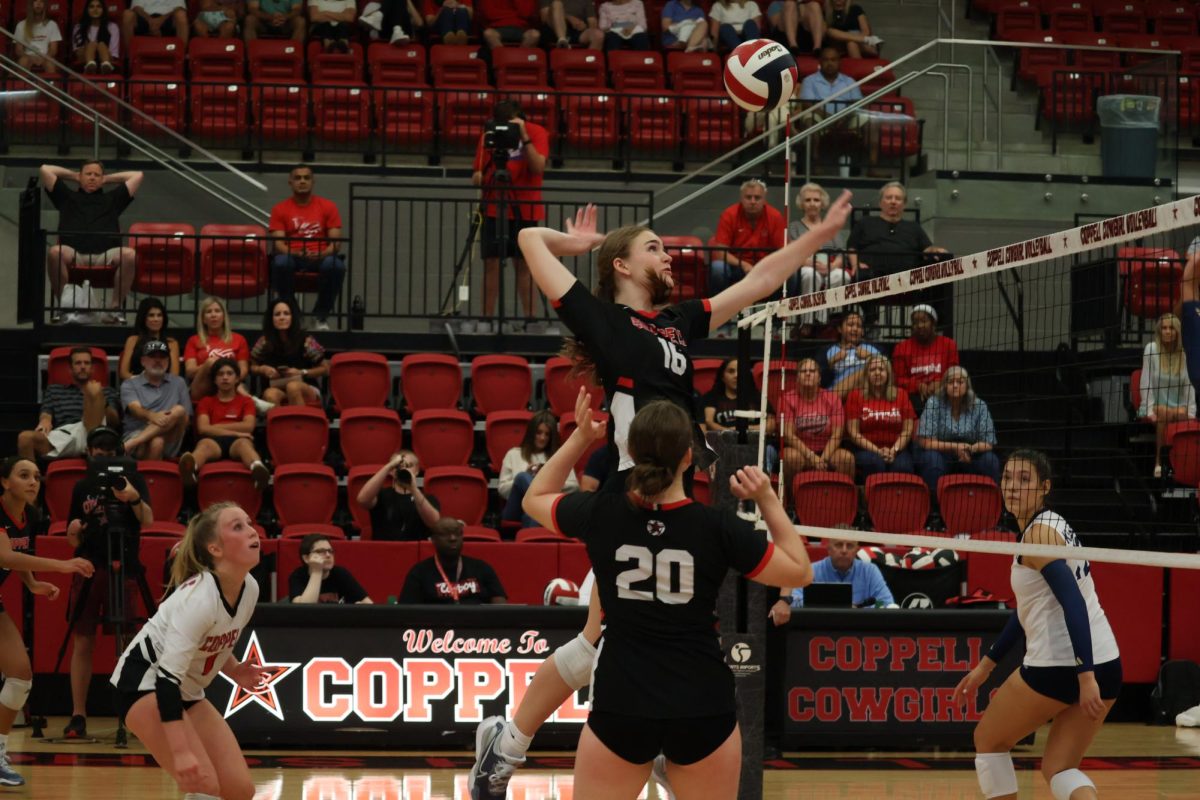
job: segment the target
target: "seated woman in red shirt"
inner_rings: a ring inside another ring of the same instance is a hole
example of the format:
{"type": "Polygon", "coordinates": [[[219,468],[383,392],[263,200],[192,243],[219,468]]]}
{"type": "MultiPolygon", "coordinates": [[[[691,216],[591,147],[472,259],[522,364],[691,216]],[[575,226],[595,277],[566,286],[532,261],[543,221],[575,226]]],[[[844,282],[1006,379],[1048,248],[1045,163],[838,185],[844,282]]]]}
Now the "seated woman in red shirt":
{"type": "Polygon", "coordinates": [[[199,468],[209,461],[238,459],[250,469],[256,488],[261,492],[269,481],[270,473],[254,446],[253,437],[257,414],[252,398],[238,392],[240,380],[238,363],[228,358],[216,359],[211,371],[216,384],[216,392],[201,399],[196,406],[196,424],[197,442],[193,451],[182,454],[179,460],[180,475],[186,487],[196,486],[199,468]]]}
{"type": "Polygon", "coordinates": [[[780,403],[783,457],[788,478],[803,470],[836,471],[853,478],[855,466],[853,454],[841,447],[844,425],[844,410],[836,393],[820,388],[820,371],[815,359],[805,358],[798,366],[795,390],[783,393],[780,403]]]}
{"type": "Polygon", "coordinates": [[[922,304],[914,307],[911,312],[911,336],[898,344],[893,351],[893,363],[897,386],[909,395],[915,411],[919,411],[927,399],[939,391],[942,378],[948,368],[959,365],[959,356],[956,344],[953,339],[937,333],[938,315],[932,305],[922,304]]]}
{"type": "Polygon", "coordinates": [[[908,446],[914,433],[916,414],[906,393],[897,389],[889,360],[885,356],[876,355],[869,358],[865,367],[866,381],[864,388],[852,390],[847,398],[845,407],[847,435],[855,448],[854,456],[859,476],[864,480],[871,475],[883,472],[913,473],[914,467],[908,446]]]}
{"type": "Polygon", "coordinates": [[[212,369],[220,358],[234,359],[239,369],[239,382],[245,379],[249,368],[249,348],[245,338],[232,330],[225,304],[219,298],[209,297],[200,302],[197,315],[197,333],[189,338],[185,345],[184,358],[185,377],[190,381],[192,398],[197,402],[214,391],[212,369]]]}

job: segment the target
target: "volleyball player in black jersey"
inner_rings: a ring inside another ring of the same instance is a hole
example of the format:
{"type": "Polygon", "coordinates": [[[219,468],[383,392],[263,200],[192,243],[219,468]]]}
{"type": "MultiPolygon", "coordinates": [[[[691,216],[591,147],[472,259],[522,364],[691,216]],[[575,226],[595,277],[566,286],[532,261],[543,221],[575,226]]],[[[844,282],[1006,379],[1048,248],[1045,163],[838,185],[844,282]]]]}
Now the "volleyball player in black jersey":
{"type": "MultiPolygon", "coordinates": [[[[32,593],[55,600],[61,591],[55,584],[36,580],[33,570],[80,574],[90,578],[94,570],[92,563],[82,557],[63,560],[32,556],[37,520],[35,508],[41,483],[41,475],[34,461],[17,457],[11,457],[0,463],[0,485],[4,486],[0,502],[3,513],[0,519],[0,586],[6,581],[10,572],[15,570],[32,593]]],[[[9,614],[0,613],[0,671],[5,677],[0,693],[0,786],[21,786],[25,780],[11,768],[7,750],[7,740],[17,714],[24,706],[32,687],[32,670],[25,644],[9,614]]]]}
{"type": "Polygon", "coordinates": [[[660,750],[666,757],[669,782],[678,798],[736,798],[741,759],[732,674],[723,659],[716,629],[718,591],[730,567],[759,582],[775,586],[806,585],[813,573],[803,544],[761,469],[747,466],[730,478],[734,496],[758,503],[774,543],[730,509],[719,510],[693,502],[683,491],[683,473],[692,459],[691,417],[670,401],[653,401],[638,411],[629,429],[628,446],[634,465],[628,476],[628,492],[561,494],[561,479],[604,428],[594,423],[585,392],[580,394],[577,431],[540,470],[524,499],[524,510],[542,524],[585,542],[606,618],[594,676],[592,710],[577,750],[574,795],[582,800],[593,797],[637,797],[660,750]]]}

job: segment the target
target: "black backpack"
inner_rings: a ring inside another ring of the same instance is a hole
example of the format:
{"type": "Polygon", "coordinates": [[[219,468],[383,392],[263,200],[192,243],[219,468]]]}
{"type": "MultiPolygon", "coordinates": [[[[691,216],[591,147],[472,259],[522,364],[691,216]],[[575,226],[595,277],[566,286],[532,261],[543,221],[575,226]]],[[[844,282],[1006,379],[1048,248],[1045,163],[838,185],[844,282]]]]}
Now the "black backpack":
{"type": "Polygon", "coordinates": [[[1151,694],[1152,723],[1162,725],[1174,725],[1176,716],[1180,713],[1200,704],[1200,665],[1189,660],[1170,660],[1163,664],[1160,670],[1157,683],[1151,694]]]}

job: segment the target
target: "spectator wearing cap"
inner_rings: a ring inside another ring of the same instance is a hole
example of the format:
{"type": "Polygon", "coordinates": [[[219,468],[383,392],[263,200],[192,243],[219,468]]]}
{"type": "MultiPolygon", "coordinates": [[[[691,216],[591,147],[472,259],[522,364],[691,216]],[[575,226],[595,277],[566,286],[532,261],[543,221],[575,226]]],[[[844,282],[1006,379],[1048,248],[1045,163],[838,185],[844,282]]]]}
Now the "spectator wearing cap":
{"type": "Polygon", "coordinates": [[[119,397],[113,388],[103,386],[93,378],[93,357],[91,348],[80,346],[72,349],[69,355],[71,375],[71,382],[67,384],[52,384],[47,387],[36,427],[18,434],[17,449],[21,458],[32,459],[39,457],[80,457],[85,453],[87,433],[102,424],[119,425],[119,397]]]}
{"type": "Polygon", "coordinates": [[[911,312],[911,336],[898,344],[893,351],[893,364],[897,386],[909,394],[914,409],[919,414],[927,399],[938,391],[943,377],[948,369],[959,364],[959,356],[956,344],[953,339],[937,333],[938,315],[932,305],[922,304],[914,307],[911,312]]]}
{"type": "Polygon", "coordinates": [[[434,525],[430,538],[435,550],[435,555],[414,565],[408,573],[399,597],[399,603],[416,604],[504,604],[508,602],[506,594],[493,568],[484,561],[462,555],[464,522],[444,516],[434,525]]]}
{"type": "Polygon", "coordinates": [[[167,342],[160,340],[148,340],[143,345],[141,357],[143,373],[122,382],[120,395],[125,415],[124,430],[124,444],[127,453],[134,458],[155,460],[177,455],[193,410],[188,388],[183,378],[169,373],[170,351],[167,342]]]}

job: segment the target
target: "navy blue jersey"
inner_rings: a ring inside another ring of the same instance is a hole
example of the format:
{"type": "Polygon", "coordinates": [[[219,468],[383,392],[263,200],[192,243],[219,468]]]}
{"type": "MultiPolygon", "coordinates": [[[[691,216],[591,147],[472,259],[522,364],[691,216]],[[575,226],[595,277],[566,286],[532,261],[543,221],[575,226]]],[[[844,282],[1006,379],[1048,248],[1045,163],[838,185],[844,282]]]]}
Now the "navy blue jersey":
{"type": "Polygon", "coordinates": [[[593,683],[594,708],[614,713],[661,718],[683,718],[726,713],[735,709],[733,678],[724,661],[718,639],[716,607],[718,592],[730,568],[753,578],[770,560],[774,545],[731,509],[719,510],[687,500],[654,508],[634,504],[628,494],[604,492],[561,495],[553,507],[554,529],[585,542],[604,611],[605,629],[593,683]]]}

